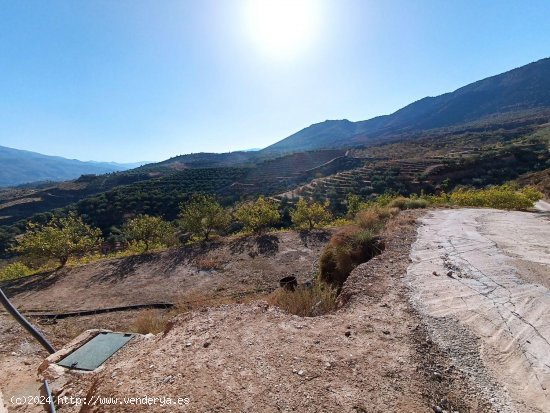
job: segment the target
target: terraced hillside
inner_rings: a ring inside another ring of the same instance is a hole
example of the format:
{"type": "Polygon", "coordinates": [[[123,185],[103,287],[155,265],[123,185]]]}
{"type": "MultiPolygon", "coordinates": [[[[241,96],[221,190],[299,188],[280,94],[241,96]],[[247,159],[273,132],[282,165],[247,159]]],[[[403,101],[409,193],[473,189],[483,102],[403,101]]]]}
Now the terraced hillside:
{"type": "Polygon", "coordinates": [[[292,188],[299,184],[306,182],[318,176],[324,176],[359,166],[361,162],[352,157],[346,156],[346,150],[324,150],[291,154],[263,162],[250,169],[246,176],[232,185],[229,191],[236,191],[244,195],[260,194],[271,195],[279,191],[292,188]]]}
{"type": "Polygon", "coordinates": [[[102,229],[107,237],[112,226],[118,227],[126,218],[138,214],[158,215],[170,220],[175,219],[179,210],[179,204],[188,200],[191,194],[198,192],[216,194],[224,205],[230,205],[244,198],[261,194],[272,195],[304,183],[314,178],[316,174],[329,175],[345,169],[350,169],[359,165],[356,159],[345,156],[345,149],[293,154],[262,162],[257,165],[245,167],[172,168],[163,164],[151,165],[128,172],[101,176],[84,176],[74,181],[34,188],[18,188],[0,192],[0,254],[12,243],[14,238],[24,230],[28,219],[38,222],[45,222],[56,209],[74,208],[85,217],[88,222],[102,229]]]}
{"type": "Polygon", "coordinates": [[[285,198],[292,200],[301,197],[340,202],[351,192],[367,198],[389,191],[393,191],[405,194],[417,193],[423,190],[428,193],[451,189],[458,185],[466,185],[481,186],[502,183],[516,178],[520,175],[532,171],[540,171],[550,166],[550,128],[544,127],[525,137],[500,139],[493,133],[461,137],[450,150],[448,140],[441,141],[430,138],[419,141],[414,146],[409,143],[394,144],[348,151],[347,157],[360,162],[361,166],[314,179],[308,183],[278,194],[274,198],[281,200],[285,198]],[[447,147],[447,156],[441,153],[441,146],[447,147]]]}
{"type": "Polygon", "coordinates": [[[412,190],[414,186],[418,186],[422,177],[435,173],[445,166],[440,159],[420,159],[398,160],[360,159],[362,166],[348,171],[340,172],[330,176],[316,179],[305,185],[300,186],[290,191],[277,195],[276,199],[303,197],[317,199],[322,199],[338,197],[344,197],[349,193],[356,193],[366,196],[383,192],[390,186],[397,190],[412,190]]]}

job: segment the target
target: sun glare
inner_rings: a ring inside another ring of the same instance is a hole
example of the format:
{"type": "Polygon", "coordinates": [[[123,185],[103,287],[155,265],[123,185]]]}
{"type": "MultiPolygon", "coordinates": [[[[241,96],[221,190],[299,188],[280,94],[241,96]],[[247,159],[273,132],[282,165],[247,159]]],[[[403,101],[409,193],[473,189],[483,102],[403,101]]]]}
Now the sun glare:
{"type": "Polygon", "coordinates": [[[312,44],[317,34],[320,16],[320,0],[248,0],[246,4],[245,15],[247,34],[261,51],[270,57],[280,59],[287,59],[295,57],[305,52],[312,44]]]}

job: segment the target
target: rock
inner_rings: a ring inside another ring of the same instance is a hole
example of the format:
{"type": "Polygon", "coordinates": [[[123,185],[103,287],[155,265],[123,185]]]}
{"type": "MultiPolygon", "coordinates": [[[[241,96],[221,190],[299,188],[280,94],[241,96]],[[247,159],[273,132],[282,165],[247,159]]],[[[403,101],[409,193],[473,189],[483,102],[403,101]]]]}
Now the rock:
{"type": "Polygon", "coordinates": [[[193,344],[191,342],[187,342],[186,344],[185,342],[185,347],[189,347],[193,344]]]}
{"type": "Polygon", "coordinates": [[[447,274],[448,277],[453,278],[454,278],[453,275],[453,271],[448,271],[447,274]]]}
{"type": "Polygon", "coordinates": [[[438,372],[434,372],[433,374],[433,378],[438,381],[442,381],[442,375],[438,372]]]}
{"type": "Polygon", "coordinates": [[[435,413],[443,413],[443,409],[439,406],[433,406],[432,409],[433,409],[435,413]]]}
{"type": "Polygon", "coordinates": [[[439,276],[439,274],[435,271],[434,271],[431,273],[435,276],[439,276]]]}
{"type": "Polygon", "coordinates": [[[207,341],[205,342],[204,342],[203,346],[204,348],[208,348],[211,344],[211,342],[207,341]]]}
{"type": "Polygon", "coordinates": [[[345,334],[346,337],[350,337],[351,335],[351,331],[346,331],[345,334]]]}
{"type": "Polygon", "coordinates": [[[300,376],[303,376],[304,375],[304,371],[302,370],[300,370],[296,373],[300,376]]]}
{"type": "Polygon", "coordinates": [[[386,330],[384,330],[383,333],[385,335],[389,335],[390,333],[390,331],[386,330]]]}

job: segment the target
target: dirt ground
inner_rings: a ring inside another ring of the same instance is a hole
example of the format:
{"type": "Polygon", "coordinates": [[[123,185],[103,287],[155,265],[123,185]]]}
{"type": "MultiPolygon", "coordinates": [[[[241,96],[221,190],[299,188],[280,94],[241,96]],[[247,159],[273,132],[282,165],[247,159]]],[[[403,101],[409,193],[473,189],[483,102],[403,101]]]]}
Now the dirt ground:
{"type": "MultiPolygon", "coordinates": [[[[296,274],[301,282],[309,279],[330,233],[308,236],[292,232],[273,233],[263,240],[231,240],[206,249],[169,251],[145,257],[106,261],[54,274],[54,279],[10,286],[13,301],[23,308],[63,310],[181,299],[182,290],[209,297],[215,295],[246,302],[215,306],[182,314],[171,320],[166,333],[137,337],[93,374],[71,373],[59,396],[95,397],[95,406],[62,405],[60,412],[132,412],[136,411],[245,412],[299,411],[308,412],[550,412],[548,389],[550,382],[549,310],[550,222],[548,214],[468,209],[404,212],[387,226],[385,252],[353,270],[340,295],[340,309],[332,314],[308,319],[290,315],[262,300],[282,276],[296,274]],[[185,401],[181,406],[166,406],[166,398],[185,401]],[[135,404],[144,396],[160,398],[155,402],[135,404]],[[260,299],[248,304],[246,297],[260,299]]],[[[0,386],[9,411],[39,412],[38,406],[10,406],[10,396],[37,392],[36,370],[45,355],[6,315],[0,315],[0,363],[1,367],[0,386]]],[[[63,345],[82,330],[100,327],[126,332],[139,311],[123,312],[59,320],[56,324],[39,325],[58,347],[63,345]]]]}
{"type": "Polygon", "coordinates": [[[318,231],[307,234],[290,231],[268,234],[257,237],[234,238],[211,243],[204,247],[182,248],[124,258],[99,261],[88,265],[57,271],[50,275],[31,277],[23,281],[14,282],[3,288],[21,311],[38,310],[65,311],[157,302],[176,302],[196,293],[203,295],[213,293],[217,296],[237,296],[277,289],[279,279],[294,274],[301,282],[312,276],[321,249],[330,237],[330,231],[318,231]]]}
{"type": "MultiPolygon", "coordinates": [[[[117,403],[92,406],[87,410],[75,405],[64,405],[58,410],[67,412],[90,411],[99,412],[168,411],[167,406],[123,404],[126,397],[180,397],[189,403],[172,410],[197,412],[236,411],[248,412],[293,411],[316,412],[432,412],[437,409],[453,412],[487,412],[496,411],[432,339],[409,301],[409,291],[403,281],[409,264],[410,247],[416,236],[415,213],[403,213],[396,221],[391,223],[385,236],[387,250],[351,273],[341,294],[342,308],[333,314],[312,318],[302,318],[288,314],[261,301],[248,304],[225,305],[184,314],[171,321],[169,333],[135,338],[94,374],[70,374],[70,383],[64,386],[61,396],[117,398],[117,403]]],[[[276,233],[278,252],[266,257],[243,250],[223,268],[241,268],[240,277],[248,277],[249,283],[226,282],[228,293],[253,285],[256,290],[271,286],[291,267],[303,281],[314,267],[324,240],[306,246],[297,233],[276,233]],[[257,259],[266,259],[262,265],[257,259]]],[[[191,270],[171,266],[178,275],[155,277],[144,265],[136,267],[135,272],[116,280],[128,287],[135,276],[139,291],[117,288],[123,302],[134,303],[136,297],[154,299],[153,289],[162,291],[174,285],[220,286],[205,275],[190,275],[187,281],[181,275],[191,270]],[[155,279],[155,287],[148,287],[143,279],[155,279]],[[207,279],[202,284],[192,282],[201,278],[207,279]]],[[[14,297],[14,301],[29,308],[48,302],[59,303],[59,290],[50,293],[57,297],[54,302],[48,292],[54,285],[67,286],[64,293],[69,295],[74,287],[86,293],[89,280],[111,267],[115,274],[118,263],[100,263],[76,273],[83,277],[81,286],[67,274],[49,287],[35,291],[27,289],[14,297]]],[[[24,358],[12,355],[22,337],[13,329],[13,340],[3,348],[0,363],[15,369],[24,358]]],[[[69,297],[70,305],[61,302],[58,308],[74,309],[75,305],[95,306],[102,295],[96,291],[88,295],[93,304],[83,302],[83,297],[69,297]]],[[[113,319],[113,314],[79,319],[80,327],[96,327],[113,319]]],[[[63,336],[59,323],[74,329],[74,322],[69,319],[42,326],[47,333],[59,337],[63,336]]],[[[29,370],[35,369],[43,354],[28,356],[29,370]]],[[[107,295],[106,302],[116,302],[116,295],[108,287],[100,286],[107,295]]],[[[16,328],[3,318],[3,331],[16,328]]],[[[24,406],[15,411],[34,411],[35,406],[24,406]]],[[[4,391],[4,398],[15,391],[12,385],[4,391]]],[[[4,390],[10,381],[0,380],[0,385],[4,390]]],[[[225,273],[207,276],[225,278],[225,273]]]]}
{"type": "Polygon", "coordinates": [[[435,341],[450,354],[454,364],[469,375],[471,379],[501,412],[549,412],[550,406],[550,216],[546,213],[510,212],[483,209],[436,210],[423,218],[418,237],[413,247],[413,262],[409,268],[407,280],[411,286],[414,304],[435,341]]]}
{"type": "MultiPolygon", "coordinates": [[[[244,301],[261,296],[277,288],[279,278],[295,274],[301,283],[311,277],[321,249],[330,237],[330,231],[317,231],[311,233],[281,232],[254,238],[237,238],[211,244],[207,247],[185,248],[140,256],[108,260],[9,283],[2,288],[21,311],[38,310],[57,312],[156,302],[188,303],[192,306],[244,301]]],[[[0,383],[5,403],[13,396],[38,395],[37,367],[48,354],[34,343],[27,333],[4,312],[0,312],[0,383]]],[[[131,330],[141,311],[120,312],[62,319],[52,322],[31,317],[31,321],[37,325],[57,348],[62,347],[85,330],[99,328],[121,331],[131,330]]],[[[171,317],[173,310],[149,310],[160,317],[171,317]]]]}

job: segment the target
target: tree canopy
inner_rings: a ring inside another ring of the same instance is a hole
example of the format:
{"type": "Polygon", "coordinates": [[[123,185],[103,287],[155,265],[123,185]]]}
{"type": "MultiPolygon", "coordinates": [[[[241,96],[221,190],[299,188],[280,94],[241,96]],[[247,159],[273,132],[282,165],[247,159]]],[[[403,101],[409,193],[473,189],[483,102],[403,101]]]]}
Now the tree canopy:
{"type": "Polygon", "coordinates": [[[239,221],[243,223],[245,230],[254,232],[255,233],[260,233],[264,230],[280,221],[281,217],[278,208],[278,204],[276,201],[260,196],[254,201],[246,202],[239,205],[235,212],[235,216],[239,221]]]}
{"type": "Polygon", "coordinates": [[[297,202],[296,208],[291,213],[292,223],[299,228],[306,228],[311,230],[321,224],[329,222],[332,218],[332,214],[328,211],[329,203],[308,202],[302,198],[297,202]]]}
{"type": "Polygon", "coordinates": [[[126,222],[123,227],[123,232],[128,239],[137,243],[143,244],[144,252],[147,252],[154,245],[160,245],[165,246],[170,243],[174,236],[174,229],[170,223],[165,221],[160,217],[145,215],[138,215],[138,216],[126,222]]]}
{"type": "Polygon", "coordinates": [[[190,203],[180,205],[180,225],[184,231],[188,232],[195,236],[201,237],[203,240],[207,240],[212,232],[224,230],[229,224],[231,219],[229,214],[216,200],[213,196],[201,194],[193,195],[190,203]]]}
{"type": "Polygon", "coordinates": [[[85,223],[82,218],[71,212],[67,217],[61,218],[54,218],[44,225],[29,223],[27,228],[27,232],[17,240],[17,244],[14,250],[19,253],[25,255],[34,260],[49,259],[54,259],[58,260],[61,266],[65,265],[70,257],[75,255],[88,253],[98,246],[102,240],[100,230],[92,227],[85,223]]]}

